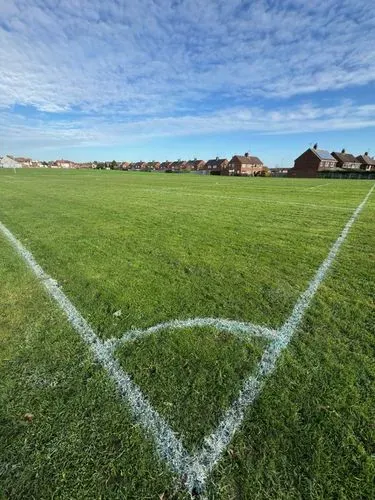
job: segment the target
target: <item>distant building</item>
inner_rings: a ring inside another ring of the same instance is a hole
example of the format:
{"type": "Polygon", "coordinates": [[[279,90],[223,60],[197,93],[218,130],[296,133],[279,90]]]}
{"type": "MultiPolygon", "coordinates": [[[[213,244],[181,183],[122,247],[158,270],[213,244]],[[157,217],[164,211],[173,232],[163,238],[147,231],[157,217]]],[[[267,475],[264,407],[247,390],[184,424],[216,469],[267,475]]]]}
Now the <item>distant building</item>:
{"type": "Polygon", "coordinates": [[[147,163],[147,170],[152,171],[159,170],[160,164],[160,162],[156,161],[152,161],[147,163]]]}
{"type": "Polygon", "coordinates": [[[345,149],[344,149],[340,152],[342,153],[336,152],[332,152],[331,154],[337,161],[337,168],[348,169],[353,170],[359,170],[361,165],[361,162],[354,157],[352,154],[346,153],[345,149]]]}
{"type": "Polygon", "coordinates": [[[264,165],[262,161],[257,157],[248,155],[250,154],[246,152],[244,156],[237,155],[233,156],[231,160],[223,170],[222,175],[248,176],[256,176],[260,175],[264,170],[264,165]]]}
{"type": "Polygon", "coordinates": [[[140,161],[132,164],[132,170],[138,170],[136,171],[146,170],[146,162],[140,161]]]}
{"type": "Polygon", "coordinates": [[[217,157],[215,159],[211,159],[209,160],[203,165],[198,170],[213,175],[221,175],[222,173],[226,168],[228,164],[228,160],[224,158],[221,159],[217,157]]]}
{"type": "Polygon", "coordinates": [[[57,160],[55,161],[53,166],[54,166],[58,168],[73,168],[75,165],[75,163],[71,161],[62,159],[61,160],[57,160]]]}
{"type": "Polygon", "coordinates": [[[185,170],[187,165],[187,162],[182,160],[176,160],[178,161],[171,162],[168,168],[166,169],[168,170],[176,172],[177,171],[185,170]]]}
{"type": "Polygon", "coordinates": [[[371,158],[368,153],[369,152],[366,152],[362,155],[357,156],[357,160],[359,161],[361,165],[360,166],[361,170],[370,171],[375,171],[375,158],[371,158]]]}
{"type": "Polygon", "coordinates": [[[35,163],[31,158],[19,157],[13,158],[19,163],[20,163],[23,168],[29,168],[35,166],[36,161],[35,163]]]}
{"type": "Polygon", "coordinates": [[[159,170],[164,171],[168,169],[171,163],[171,162],[167,160],[159,164],[159,170]]]}
{"type": "Polygon", "coordinates": [[[10,156],[7,155],[0,159],[0,168],[22,168],[22,164],[15,159],[11,156],[10,156]]]}
{"type": "Polygon", "coordinates": [[[194,171],[201,170],[203,169],[206,163],[204,160],[199,160],[195,159],[193,160],[189,160],[186,167],[190,170],[194,171]]]}
{"type": "Polygon", "coordinates": [[[313,148],[308,149],[294,161],[294,167],[288,170],[288,177],[316,177],[319,171],[328,170],[335,170],[337,165],[337,161],[327,150],[318,149],[318,145],[316,143],[313,148]]]}

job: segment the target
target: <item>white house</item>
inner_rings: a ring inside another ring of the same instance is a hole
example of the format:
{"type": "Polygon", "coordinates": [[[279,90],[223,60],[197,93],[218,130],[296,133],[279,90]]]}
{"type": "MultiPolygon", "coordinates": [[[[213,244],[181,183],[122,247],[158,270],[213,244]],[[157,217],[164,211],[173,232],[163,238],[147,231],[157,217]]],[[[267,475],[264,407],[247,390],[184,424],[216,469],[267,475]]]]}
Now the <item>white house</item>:
{"type": "Polygon", "coordinates": [[[7,155],[0,159],[0,168],[22,168],[22,164],[17,161],[13,158],[7,155]]]}

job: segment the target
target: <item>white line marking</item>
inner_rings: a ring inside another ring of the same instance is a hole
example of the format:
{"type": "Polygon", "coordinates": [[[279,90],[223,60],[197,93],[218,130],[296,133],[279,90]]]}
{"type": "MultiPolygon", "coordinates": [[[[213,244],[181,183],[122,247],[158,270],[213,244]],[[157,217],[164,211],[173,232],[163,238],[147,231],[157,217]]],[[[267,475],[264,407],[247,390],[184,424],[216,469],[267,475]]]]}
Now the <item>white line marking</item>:
{"type": "Polygon", "coordinates": [[[330,185],[329,183],[323,183],[325,184],[320,184],[313,186],[305,188],[301,189],[303,190],[307,190],[318,189],[321,187],[324,187],[330,185]]]}
{"type": "MultiPolygon", "coordinates": [[[[186,196],[196,196],[208,198],[238,200],[252,202],[258,202],[272,204],[278,204],[292,206],[300,206],[306,208],[327,208],[325,209],[349,212],[355,209],[355,207],[346,207],[331,205],[324,205],[316,203],[299,202],[276,200],[271,198],[267,199],[259,196],[257,197],[252,195],[247,197],[225,195],[208,193],[203,191],[191,192],[177,188],[162,188],[158,189],[150,188],[143,188],[138,191],[147,192],[154,192],[159,194],[164,192],[186,196]]],[[[145,201],[149,203],[149,199],[145,201]]],[[[307,187],[302,190],[308,189],[307,187]]]]}
{"type": "Polygon", "coordinates": [[[279,331],[262,326],[233,320],[217,318],[194,318],[183,320],[174,320],[167,322],[161,323],[146,329],[134,329],[127,332],[119,339],[111,339],[106,342],[110,345],[121,345],[127,342],[131,342],[166,329],[179,329],[199,327],[213,327],[221,331],[226,331],[238,337],[242,340],[248,340],[249,337],[256,336],[274,340],[279,331]]]}
{"type": "Polygon", "coordinates": [[[70,323],[83,340],[91,349],[96,359],[106,370],[111,378],[115,382],[122,397],[127,401],[134,416],[143,426],[150,435],[154,438],[159,455],[168,462],[177,473],[182,476],[192,460],[175,434],[160,415],[153,409],[138,387],[122,369],[113,357],[111,348],[106,346],[97,336],[91,327],[59,287],[56,281],[51,278],[38,264],[31,253],[19,242],[7,228],[0,221],[0,230],[28,265],[42,284],[48,293],[56,302],[67,317],[70,323]]]}
{"type": "Polygon", "coordinates": [[[144,427],[148,434],[153,437],[159,456],[168,462],[171,468],[183,478],[188,491],[203,491],[207,478],[242,422],[246,411],[260,393],[268,377],[273,373],[280,354],[286,348],[323,280],[335,259],[353,224],[361,212],[374,189],[374,184],[354,212],[330,250],[327,257],[320,266],[310,284],[297,301],[290,316],[279,329],[273,330],[263,326],[215,318],[198,318],[187,320],[175,320],[143,330],[131,330],[120,339],[113,339],[102,343],[90,326],[50,276],[39,266],[32,255],[0,221],[0,230],[28,265],[65,314],[73,327],[91,349],[95,357],[102,365],[116,384],[121,395],[128,403],[133,415],[144,427]],[[255,335],[266,337],[270,342],[263,355],[254,375],[246,379],[238,397],[227,411],[215,431],[205,439],[201,450],[192,456],[184,448],[181,442],[165,421],[151,406],[138,387],[121,368],[113,355],[114,347],[120,343],[134,340],[143,336],[152,334],[166,328],[183,328],[192,326],[210,326],[242,336],[255,335]]]}

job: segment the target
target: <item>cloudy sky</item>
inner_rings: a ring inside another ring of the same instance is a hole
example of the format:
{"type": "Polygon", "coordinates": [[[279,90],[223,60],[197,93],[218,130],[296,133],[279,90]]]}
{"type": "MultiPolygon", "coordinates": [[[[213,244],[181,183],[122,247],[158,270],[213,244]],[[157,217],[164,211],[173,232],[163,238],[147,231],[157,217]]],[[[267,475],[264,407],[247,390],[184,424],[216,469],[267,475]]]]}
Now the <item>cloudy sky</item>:
{"type": "Polygon", "coordinates": [[[11,0],[0,0],[0,156],[7,153],[44,159],[66,158],[74,160],[115,159],[141,160],[226,156],[247,151],[259,156],[269,165],[290,165],[294,157],[315,141],[330,150],[347,149],[357,154],[369,149],[375,155],[375,7],[372,0],[11,0]]]}

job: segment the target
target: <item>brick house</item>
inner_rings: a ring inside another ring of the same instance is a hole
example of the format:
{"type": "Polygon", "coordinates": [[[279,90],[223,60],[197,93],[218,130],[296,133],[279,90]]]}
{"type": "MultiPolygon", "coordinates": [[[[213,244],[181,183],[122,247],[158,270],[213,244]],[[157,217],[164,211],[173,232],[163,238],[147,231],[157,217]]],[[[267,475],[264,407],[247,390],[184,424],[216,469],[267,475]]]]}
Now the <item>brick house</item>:
{"type": "Polygon", "coordinates": [[[132,170],[138,170],[136,171],[145,170],[147,165],[146,162],[140,161],[132,164],[132,170]]]}
{"type": "Polygon", "coordinates": [[[261,174],[264,170],[264,165],[262,161],[257,157],[248,155],[250,154],[246,152],[244,156],[237,155],[233,156],[231,160],[223,170],[222,175],[248,176],[256,176],[261,174]]]}
{"type": "Polygon", "coordinates": [[[178,160],[171,163],[170,164],[168,168],[168,170],[174,171],[178,171],[185,170],[187,165],[187,162],[182,160],[178,160]]]}
{"type": "Polygon", "coordinates": [[[206,163],[204,160],[199,160],[196,159],[188,161],[188,167],[189,169],[194,171],[201,170],[203,169],[206,163]]]}
{"type": "Polygon", "coordinates": [[[55,166],[59,168],[73,168],[75,164],[72,161],[68,160],[60,159],[62,160],[56,160],[54,163],[55,166]]]}
{"type": "Polygon", "coordinates": [[[369,152],[366,152],[362,155],[357,156],[357,159],[360,163],[360,168],[361,170],[370,171],[375,171],[375,158],[371,158],[368,153],[369,152]]]}
{"type": "Polygon", "coordinates": [[[160,166],[160,162],[156,161],[152,161],[147,163],[147,169],[151,171],[158,170],[159,170],[160,166]]]}
{"type": "Polygon", "coordinates": [[[342,153],[336,152],[332,152],[331,154],[337,161],[337,166],[338,168],[355,170],[359,170],[361,165],[361,162],[354,157],[352,154],[346,153],[345,149],[344,149],[340,152],[342,153]]]}
{"type": "Polygon", "coordinates": [[[319,171],[328,170],[336,170],[337,161],[328,151],[319,149],[316,143],[313,148],[308,149],[295,160],[293,168],[289,169],[288,173],[288,177],[316,177],[319,171]]]}
{"type": "Polygon", "coordinates": [[[203,171],[207,171],[206,172],[212,175],[221,175],[222,173],[226,168],[228,164],[228,160],[226,159],[221,159],[217,157],[215,159],[211,159],[209,160],[197,170],[203,171]]]}
{"type": "Polygon", "coordinates": [[[171,162],[167,160],[159,164],[159,170],[165,171],[165,170],[169,169],[169,167],[171,163],[171,162]]]}
{"type": "Polygon", "coordinates": [[[22,167],[27,168],[33,167],[33,160],[30,158],[21,157],[17,157],[13,159],[22,165],[22,167]]]}

